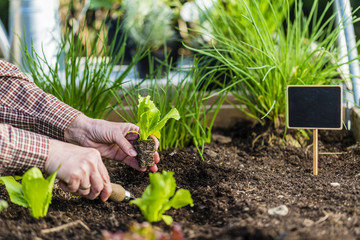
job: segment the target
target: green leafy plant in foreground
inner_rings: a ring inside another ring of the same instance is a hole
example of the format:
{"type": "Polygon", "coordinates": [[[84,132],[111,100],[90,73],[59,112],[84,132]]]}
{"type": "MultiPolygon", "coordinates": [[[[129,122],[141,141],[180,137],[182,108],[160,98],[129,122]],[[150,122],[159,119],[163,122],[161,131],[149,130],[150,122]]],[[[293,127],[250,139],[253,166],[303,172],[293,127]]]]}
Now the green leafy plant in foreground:
{"type": "Polygon", "coordinates": [[[159,109],[155,106],[154,102],[150,100],[150,96],[142,97],[139,94],[138,99],[138,109],[137,114],[139,122],[136,124],[140,127],[139,136],[140,140],[144,140],[148,139],[150,135],[154,134],[159,140],[161,136],[160,131],[164,126],[168,120],[172,118],[178,120],[181,118],[176,108],[172,108],[161,120],[161,113],[159,109]]]}
{"type": "Polygon", "coordinates": [[[18,205],[29,208],[31,215],[35,218],[46,216],[50,202],[51,204],[52,192],[57,171],[53,173],[45,180],[39,168],[33,167],[26,172],[22,177],[21,183],[18,182],[14,176],[10,176],[0,177],[0,182],[4,184],[8,193],[10,197],[11,202],[18,205]]]}
{"type": "Polygon", "coordinates": [[[211,135],[215,120],[223,103],[227,96],[228,92],[224,91],[219,92],[218,91],[207,87],[216,81],[216,76],[219,68],[208,71],[204,68],[199,67],[199,59],[194,59],[190,68],[183,67],[178,69],[177,75],[173,76],[167,75],[165,79],[153,79],[146,84],[138,85],[133,84],[128,89],[122,88],[120,94],[113,94],[118,104],[114,110],[118,116],[127,122],[138,123],[137,114],[137,103],[139,94],[151,96],[152,100],[162,113],[168,112],[173,108],[177,109],[180,116],[180,120],[170,119],[161,130],[161,135],[159,147],[159,151],[172,148],[183,148],[193,143],[198,150],[201,158],[205,143],[211,143],[211,135]]]}
{"type": "Polygon", "coordinates": [[[130,201],[130,204],[134,204],[138,206],[147,221],[152,222],[157,222],[163,220],[166,224],[170,225],[173,221],[172,217],[168,215],[164,215],[163,213],[168,210],[172,207],[176,209],[183,207],[187,205],[193,206],[193,200],[189,191],[184,189],[178,189],[176,192],[176,184],[175,180],[173,176],[174,172],[168,171],[162,171],[162,173],[150,173],[149,176],[150,180],[150,184],[145,190],[141,197],[134,200],[130,201]]]}

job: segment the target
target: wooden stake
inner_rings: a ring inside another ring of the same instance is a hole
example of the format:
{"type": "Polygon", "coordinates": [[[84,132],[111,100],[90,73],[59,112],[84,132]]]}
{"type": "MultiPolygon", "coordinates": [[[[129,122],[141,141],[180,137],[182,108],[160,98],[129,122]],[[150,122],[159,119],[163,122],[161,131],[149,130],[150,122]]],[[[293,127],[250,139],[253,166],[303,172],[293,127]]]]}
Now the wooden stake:
{"type": "Polygon", "coordinates": [[[318,175],[318,129],[313,129],[313,173],[314,175],[318,175]]]}

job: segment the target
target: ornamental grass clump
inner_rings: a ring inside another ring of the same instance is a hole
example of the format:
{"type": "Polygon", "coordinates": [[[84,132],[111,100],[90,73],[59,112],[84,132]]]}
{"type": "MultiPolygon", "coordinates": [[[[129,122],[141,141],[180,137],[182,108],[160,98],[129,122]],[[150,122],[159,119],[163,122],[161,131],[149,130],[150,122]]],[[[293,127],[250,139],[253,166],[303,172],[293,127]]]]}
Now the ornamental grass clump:
{"type": "MultiPolygon", "coordinates": [[[[27,49],[26,44],[23,44],[24,52],[30,52],[33,54],[27,54],[25,60],[26,72],[29,72],[32,78],[37,85],[46,92],[53,95],[65,103],[82,112],[86,115],[93,118],[105,118],[112,109],[112,90],[117,90],[121,87],[129,73],[134,67],[137,62],[147,54],[146,50],[141,48],[135,53],[130,64],[126,65],[124,69],[118,70],[117,65],[122,65],[125,55],[126,40],[127,36],[126,32],[120,32],[121,26],[119,25],[113,39],[109,45],[106,32],[104,34],[105,26],[104,20],[95,39],[91,41],[91,51],[85,47],[88,42],[87,36],[81,33],[82,29],[78,32],[74,32],[67,28],[60,45],[56,60],[58,64],[52,66],[47,60],[42,53],[36,52],[32,49],[27,49]],[[120,38],[120,46],[116,41],[120,38]]],[[[43,46],[43,51],[46,51],[46,46],[43,46]]]]}
{"type": "MultiPolygon", "coordinates": [[[[332,5],[333,1],[329,1],[324,10],[318,15],[318,0],[314,1],[311,11],[307,17],[303,11],[303,5],[301,0],[294,0],[293,20],[290,15],[291,9],[291,1],[284,0],[272,1],[267,1],[267,11],[263,11],[263,1],[257,0],[229,1],[244,10],[234,17],[225,7],[220,4],[216,7],[217,12],[216,17],[212,17],[212,11],[208,11],[206,16],[212,27],[211,36],[211,48],[207,45],[200,49],[191,49],[198,53],[217,59],[220,63],[223,69],[226,69],[233,74],[232,79],[228,86],[239,103],[234,106],[264,125],[269,120],[276,127],[283,126],[286,106],[286,85],[325,85],[338,84],[343,81],[339,70],[342,64],[348,63],[340,63],[336,53],[337,40],[341,26],[335,25],[335,13],[328,18],[326,14],[332,11],[332,5]],[[276,20],[276,24],[269,24],[269,19],[276,20]]],[[[354,17],[355,22],[360,19],[354,17]]]]}

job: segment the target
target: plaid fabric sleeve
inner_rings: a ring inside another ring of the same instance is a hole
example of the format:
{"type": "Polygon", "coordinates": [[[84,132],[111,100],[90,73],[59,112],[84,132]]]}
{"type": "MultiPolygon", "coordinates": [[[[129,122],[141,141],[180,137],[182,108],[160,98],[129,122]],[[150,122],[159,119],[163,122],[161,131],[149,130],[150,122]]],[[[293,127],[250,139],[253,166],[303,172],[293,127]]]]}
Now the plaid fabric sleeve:
{"type": "Polygon", "coordinates": [[[48,136],[55,139],[64,140],[64,131],[70,124],[80,113],[80,112],[65,104],[50,94],[45,93],[32,82],[15,66],[7,62],[0,60],[0,123],[6,123],[18,128],[31,131],[48,136]]]}
{"type": "Polygon", "coordinates": [[[10,125],[6,124],[0,124],[0,175],[21,175],[27,170],[35,166],[43,170],[44,165],[48,155],[49,143],[49,138],[45,136],[31,132],[21,129],[15,128],[10,125]]]}

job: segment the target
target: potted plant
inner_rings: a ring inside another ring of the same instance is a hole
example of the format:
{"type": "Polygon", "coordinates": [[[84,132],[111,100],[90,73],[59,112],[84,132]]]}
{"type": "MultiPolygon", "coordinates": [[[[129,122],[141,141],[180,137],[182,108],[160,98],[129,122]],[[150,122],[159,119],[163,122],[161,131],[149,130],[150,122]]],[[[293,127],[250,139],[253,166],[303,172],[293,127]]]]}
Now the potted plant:
{"type": "Polygon", "coordinates": [[[176,18],[175,10],[164,0],[124,0],[122,6],[125,16],[124,23],[124,27],[128,32],[130,38],[136,46],[136,48],[150,51],[148,58],[145,58],[137,64],[140,78],[144,78],[150,73],[157,69],[165,70],[167,63],[175,64],[178,56],[177,52],[180,45],[179,36],[176,31],[174,22],[176,18]]]}

